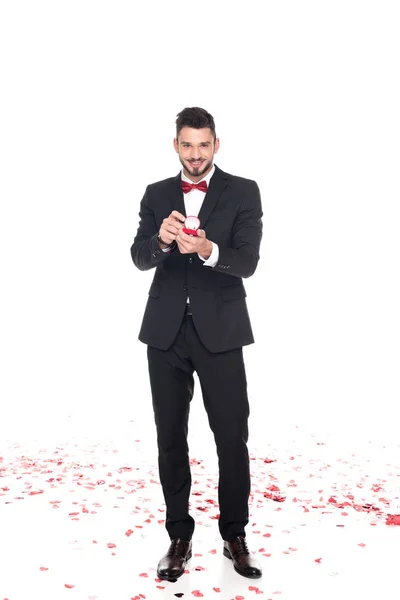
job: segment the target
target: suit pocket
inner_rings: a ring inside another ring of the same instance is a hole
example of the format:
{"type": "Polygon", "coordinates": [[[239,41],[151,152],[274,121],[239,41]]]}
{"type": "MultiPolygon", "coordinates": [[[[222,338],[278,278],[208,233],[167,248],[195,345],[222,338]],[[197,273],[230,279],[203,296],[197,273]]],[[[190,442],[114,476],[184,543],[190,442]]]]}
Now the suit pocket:
{"type": "Polygon", "coordinates": [[[158,298],[159,294],[159,284],[157,283],[152,283],[152,284],[148,293],[149,296],[153,298],[158,298]]]}
{"type": "Polygon", "coordinates": [[[227,301],[236,299],[245,298],[247,294],[243,286],[235,285],[231,285],[233,286],[227,286],[221,289],[220,294],[223,300],[223,301],[227,301]]]}

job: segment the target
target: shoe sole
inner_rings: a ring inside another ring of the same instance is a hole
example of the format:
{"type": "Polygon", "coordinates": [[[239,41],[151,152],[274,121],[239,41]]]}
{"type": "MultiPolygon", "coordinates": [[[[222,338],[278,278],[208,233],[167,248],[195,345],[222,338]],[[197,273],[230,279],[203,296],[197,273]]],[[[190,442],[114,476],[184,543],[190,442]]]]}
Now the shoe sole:
{"type": "Polygon", "coordinates": [[[181,572],[178,573],[171,577],[161,574],[157,571],[157,577],[165,581],[173,582],[184,574],[185,569],[188,561],[192,558],[192,551],[190,551],[187,556],[185,560],[184,566],[181,572]]]}
{"type": "MultiPolygon", "coordinates": [[[[257,579],[262,577],[262,574],[258,575],[259,574],[245,574],[239,570],[237,569],[235,565],[233,565],[235,571],[242,576],[247,577],[245,578],[257,579]]],[[[224,556],[231,560],[233,560],[229,550],[224,547],[223,550],[223,552],[224,556]]]]}

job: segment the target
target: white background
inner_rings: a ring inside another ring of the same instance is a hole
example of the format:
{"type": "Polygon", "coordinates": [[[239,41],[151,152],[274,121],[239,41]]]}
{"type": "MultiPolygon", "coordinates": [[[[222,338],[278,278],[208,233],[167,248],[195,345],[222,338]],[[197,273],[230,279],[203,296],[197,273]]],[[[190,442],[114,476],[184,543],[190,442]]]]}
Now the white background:
{"type": "MultiPolygon", "coordinates": [[[[29,430],[74,416],[105,424],[123,416],[143,420],[143,431],[153,432],[145,347],[137,339],[152,272],[137,272],[130,259],[130,247],[137,229],[139,204],[147,184],[177,174],[180,166],[172,146],[176,113],[186,106],[201,105],[214,115],[221,147],[215,163],[225,171],[257,180],[261,190],[264,210],[264,234],[258,271],[245,284],[257,344],[245,349],[254,430],[268,426],[283,431],[288,424],[301,423],[316,429],[329,428],[343,437],[396,434],[396,414],[399,401],[400,330],[399,239],[400,56],[398,3],[385,1],[286,2],[80,2],[2,2],[0,9],[0,154],[1,430],[29,430]]],[[[198,387],[192,411],[192,430],[207,427],[198,387]]]]}

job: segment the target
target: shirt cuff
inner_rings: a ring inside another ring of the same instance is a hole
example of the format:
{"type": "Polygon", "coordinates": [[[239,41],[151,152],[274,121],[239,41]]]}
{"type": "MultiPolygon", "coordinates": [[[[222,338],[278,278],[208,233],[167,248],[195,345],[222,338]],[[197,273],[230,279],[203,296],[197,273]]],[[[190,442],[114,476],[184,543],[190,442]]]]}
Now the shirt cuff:
{"type": "Polygon", "coordinates": [[[208,259],[205,259],[198,254],[199,258],[204,262],[203,266],[213,267],[217,264],[219,257],[219,248],[217,244],[211,241],[212,245],[212,250],[210,255],[208,259]]]}

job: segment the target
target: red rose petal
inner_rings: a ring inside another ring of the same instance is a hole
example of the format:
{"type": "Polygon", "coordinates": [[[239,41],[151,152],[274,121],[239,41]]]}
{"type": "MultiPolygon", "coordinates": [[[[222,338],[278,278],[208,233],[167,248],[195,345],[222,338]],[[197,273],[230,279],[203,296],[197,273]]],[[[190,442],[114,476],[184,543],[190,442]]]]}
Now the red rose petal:
{"type": "Polygon", "coordinates": [[[388,514],[387,516],[386,523],[388,525],[400,525],[400,516],[399,514],[395,515],[388,514]]]}

